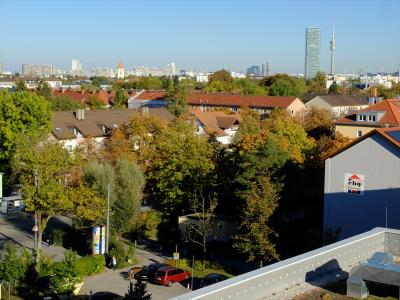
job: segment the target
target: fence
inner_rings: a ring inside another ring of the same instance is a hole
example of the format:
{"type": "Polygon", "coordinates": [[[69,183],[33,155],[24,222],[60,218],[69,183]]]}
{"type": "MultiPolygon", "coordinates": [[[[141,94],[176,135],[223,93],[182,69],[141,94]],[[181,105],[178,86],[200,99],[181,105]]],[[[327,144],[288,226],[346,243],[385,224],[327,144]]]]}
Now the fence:
{"type": "Polygon", "coordinates": [[[308,282],[313,282],[326,275],[338,272],[348,272],[352,267],[369,258],[376,252],[388,251],[395,255],[400,255],[400,231],[381,228],[376,228],[370,231],[321,248],[306,253],[230,279],[174,298],[172,300],[235,300],[244,299],[255,300],[264,298],[270,295],[284,291],[292,287],[308,282]]]}

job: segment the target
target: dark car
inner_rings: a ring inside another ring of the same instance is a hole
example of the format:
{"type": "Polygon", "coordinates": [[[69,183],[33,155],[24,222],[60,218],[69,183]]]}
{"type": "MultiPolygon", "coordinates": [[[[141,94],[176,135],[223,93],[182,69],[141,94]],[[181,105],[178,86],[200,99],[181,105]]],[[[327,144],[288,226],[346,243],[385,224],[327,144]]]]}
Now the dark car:
{"type": "Polygon", "coordinates": [[[229,278],[228,277],[222,274],[214,273],[210,273],[202,279],[200,283],[200,287],[203,287],[211,285],[225,280],[229,278]]]}
{"type": "Polygon", "coordinates": [[[174,284],[172,283],[180,282],[189,278],[190,277],[190,273],[181,269],[176,268],[168,266],[160,269],[156,271],[154,278],[154,283],[162,285],[171,286],[174,284]]]}
{"type": "Polygon", "coordinates": [[[134,278],[138,280],[144,280],[153,281],[154,277],[154,275],[158,269],[159,269],[166,266],[166,264],[158,263],[152,263],[152,264],[145,266],[139,271],[136,274],[135,272],[134,278]]]}

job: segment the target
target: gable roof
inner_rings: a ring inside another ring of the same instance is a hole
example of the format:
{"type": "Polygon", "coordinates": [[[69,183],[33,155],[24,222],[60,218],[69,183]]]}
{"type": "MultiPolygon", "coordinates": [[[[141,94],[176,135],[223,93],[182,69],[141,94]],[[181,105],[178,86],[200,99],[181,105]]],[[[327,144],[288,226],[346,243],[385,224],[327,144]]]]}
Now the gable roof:
{"type": "MultiPolygon", "coordinates": [[[[266,96],[243,95],[223,93],[212,93],[196,92],[196,91],[190,94],[187,101],[189,105],[202,105],[227,106],[235,106],[240,107],[242,106],[268,108],[287,108],[298,98],[294,97],[266,96]]],[[[137,100],[164,100],[166,96],[166,91],[146,91],[134,98],[137,100]]]]}
{"type": "Polygon", "coordinates": [[[350,125],[354,124],[361,125],[371,125],[384,126],[389,125],[387,126],[393,127],[400,126],[400,99],[388,99],[380,102],[376,104],[369,106],[369,107],[347,116],[336,121],[335,124],[346,125],[350,125]],[[356,118],[358,113],[363,112],[368,112],[370,111],[384,111],[384,115],[382,117],[379,121],[374,123],[368,122],[359,122],[356,118]]]}
{"type": "Polygon", "coordinates": [[[98,98],[101,103],[105,105],[109,105],[109,101],[111,96],[107,91],[101,90],[94,92],[87,92],[68,90],[63,91],[59,90],[54,90],[52,94],[56,97],[63,96],[67,96],[78,102],[86,103],[90,96],[94,96],[98,98]]]}
{"type": "MultiPolygon", "coordinates": [[[[123,109],[119,110],[84,110],[84,119],[80,120],[77,119],[75,112],[65,111],[54,113],[54,127],[52,132],[55,137],[59,139],[72,139],[76,137],[72,132],[71,127],[74,127],[82,133],[84,137],[101,137],[106,135],[103,131],[102,126],[104,126],[111,130],[129,122],[133,117],[141,114],[141,110],[127,109],[123,109]]],[[[161,119],[169,123],[173,118],[166,108],[148,108],[148,114],[161,119]]]]}
{"type": "MultiPolygon", "coordinates": [[[[368,96],[364,95],[319,95],[321,96],[316,96],[323,100],[327,103],[332,107],[353,106],[357,106],[368,105],[368,96]]],[[[317,97],[313,98],[314,99],[317,97]]]]}
{"type": "Polygon", "coordinates": [[[337,151],[328,157],[329,158],[336,156],[341,153],[355,145],[368,138],[375,134],[376,134],[382,137],[387,140],[396,147],[400,149],[400,140],[395,139],[390,133],[399,131],[400,133],[400,127],[392,127],[390,128],[381,128],[375,129],[358,138],[354,140],[350,143],[337,151]]]}
{"type": "Polygon", "coordinates": [[[215,134],[218,136],[223,136],[227,135],[224,130],[232,127],[236,122],[240,122],[241,118],[238,114],[231,115],[227,115],[224,111],[210,111],[204,112],[196,108],[193,112],[194,115],[199,122],[204,125],[206,132],[215,134]]]}

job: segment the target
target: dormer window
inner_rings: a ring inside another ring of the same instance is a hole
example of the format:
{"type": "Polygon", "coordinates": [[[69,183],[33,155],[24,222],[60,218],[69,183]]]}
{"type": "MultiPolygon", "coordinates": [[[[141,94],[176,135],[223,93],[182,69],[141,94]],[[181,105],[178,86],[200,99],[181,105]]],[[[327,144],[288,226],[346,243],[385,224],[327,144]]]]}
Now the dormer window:
{"type": "Polygon", "coordinates": [[[359,114],[358,117],[358,121],[366,121],[367,120],[367,116],[365,115],[363,115],[359,114]]]}
{"type": "Polygon", "coordinates": [[[83,138],[83,136],[81,132],[74,126],[68,126],[68,128],[75,136],[75,137],[79,138],[83,138]]]}
{"type": "Polygon", "coordinates": [[[110,133],[110,129],[103,124],[97,124],[98,127],[102,130],[103,134],[108,135],[110,133]]]}

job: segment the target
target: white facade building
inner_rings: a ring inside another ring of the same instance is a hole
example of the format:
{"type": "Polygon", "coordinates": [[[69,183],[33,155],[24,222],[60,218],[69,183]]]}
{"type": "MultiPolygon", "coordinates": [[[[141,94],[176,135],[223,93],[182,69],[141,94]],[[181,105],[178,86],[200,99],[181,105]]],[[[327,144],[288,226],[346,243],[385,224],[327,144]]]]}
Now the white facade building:
{"type": "Polygon", "coordinates": [[[122,62],[119,62],[117,68],[117,79],[123,79],[125,76],[125,68],[122,62]]]}

